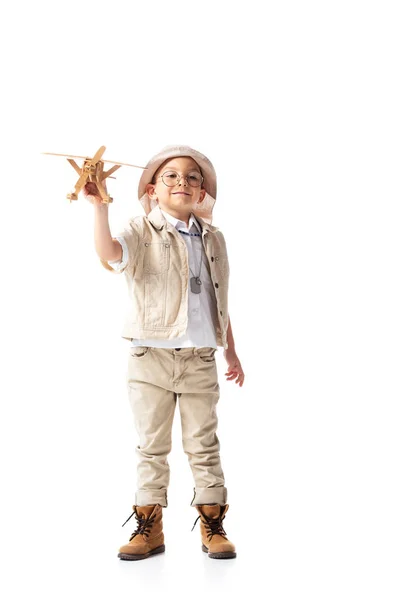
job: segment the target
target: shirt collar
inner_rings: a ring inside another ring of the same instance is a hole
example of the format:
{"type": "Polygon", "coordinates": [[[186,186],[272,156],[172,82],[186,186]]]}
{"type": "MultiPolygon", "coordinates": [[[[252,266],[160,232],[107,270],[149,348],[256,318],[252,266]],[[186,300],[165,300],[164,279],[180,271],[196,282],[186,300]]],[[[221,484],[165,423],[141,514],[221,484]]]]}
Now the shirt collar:
{"type": "MultiPolygon", "coordinates": [[[[186,228],[186,223],[183,221],[176,218],[168,213],[164,210],[160,208],[160,210],[166,219],[177,229],[182,228],[186,228]]],[[[190,230],[193,224],[197,229],[201,234],[201,228],[195,217],[193,213],[191,213],[190,216],[188,226],[189,224],[188,230],[190,230]]]]}
{"type": "MultiPolygon", "coordinates": [[[[160,230],[166,225],[167,219],[161,211],[159,204],[157,203],[155,207],[146,215],[149,221],[156,229],[160,230]]],[[[195,218],[202,229],[202,233],[208,233],[206,232],[214,233],[218,232],[219,228],[213,225],[212,225],[202,218],[199,214],[195,214],[195,218]]],[[[169,225],[174,226],[169,222],[168,220],[169,225]]]]}

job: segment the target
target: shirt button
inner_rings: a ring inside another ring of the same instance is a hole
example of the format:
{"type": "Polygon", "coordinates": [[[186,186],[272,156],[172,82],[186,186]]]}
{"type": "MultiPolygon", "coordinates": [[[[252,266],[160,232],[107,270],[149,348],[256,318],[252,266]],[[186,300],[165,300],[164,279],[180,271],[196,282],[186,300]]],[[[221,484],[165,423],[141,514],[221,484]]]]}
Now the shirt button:
{"type": "Polygon", "coordinates": [[[218,261],[219,259],[218,255],[216,258],[215,256],[215,260],[218,261]]]}
{"type": "Polygon", "coordinates": [[[219,287],[217,282],[216,284],[215,282],[215,287],[218,288],[219,287]]]}

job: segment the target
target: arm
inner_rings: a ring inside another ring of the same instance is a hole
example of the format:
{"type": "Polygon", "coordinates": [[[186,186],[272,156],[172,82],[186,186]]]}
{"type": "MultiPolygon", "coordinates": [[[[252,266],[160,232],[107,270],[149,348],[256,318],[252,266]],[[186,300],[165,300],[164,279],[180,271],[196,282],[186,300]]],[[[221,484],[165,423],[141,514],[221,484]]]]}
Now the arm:
{"type": "Polygon", "coordinates": [[[122,256],[122,248],[120,243],[111,237],[108,218],[108,204],[100,204],[94,206],[95,214],[95,228],[94,226],[95,247],[97,254],[102,261],[110,261],[121,260],[122,256]]]}
{"type": "Polygon", "coordinates": [[[236,353],[230,319],[229,316],[229,321],[227,333],[227,337],[228,349],[224,350],[224,356],[228,364],[227,371],[225,374],[228,380],[226,381],[235,380],[235,383],[238,383],[240,388],[243,385],[245,376],[240,362],[236,353]]]}
{"type": "Polygon", "coordinates": [[[232,328],[230,319],[230,315],[229,317],[229,320],[227,332],[227,340],[229,351],[234,351],[235,349],[235,344],[233,336],[232,328]]]}

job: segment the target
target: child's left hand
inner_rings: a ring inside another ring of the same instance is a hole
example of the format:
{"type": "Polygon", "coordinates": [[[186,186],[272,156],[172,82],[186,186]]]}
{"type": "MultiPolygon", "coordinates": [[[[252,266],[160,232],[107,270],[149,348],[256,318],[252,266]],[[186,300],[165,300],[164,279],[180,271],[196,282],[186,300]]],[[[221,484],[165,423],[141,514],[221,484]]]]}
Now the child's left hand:
{"type": "Polygon", "coordinates": [[[228,364],[228,369],[225,374],[227,377],[227,381],[237,378],[236,379],[235,383],[239,383],[239,386],[242,387],[244,380],[245,376],[239,360],[235,351],[227,349],[228,350],[224,350],[224,357],[228,364]]]}

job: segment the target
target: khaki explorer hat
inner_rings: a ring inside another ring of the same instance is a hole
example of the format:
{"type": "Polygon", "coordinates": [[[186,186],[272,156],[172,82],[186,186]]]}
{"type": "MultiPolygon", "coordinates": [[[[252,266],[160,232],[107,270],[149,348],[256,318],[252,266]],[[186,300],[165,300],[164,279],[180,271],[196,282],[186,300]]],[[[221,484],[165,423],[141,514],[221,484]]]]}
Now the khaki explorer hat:
{"type": "Polygon", "coordinates": [[[162,163],[168,159],[181,156],[188,156],[193,158],[199,166],[204,179],[202,186],[206,190],[206,194],[202,202],[197,202],[192,211],[195,215],[203,219],[210,225],[212,222],[212,213],[213,207],[216,201],[216,172],[210,160],[204,155],[188,146],[183,145],[179,146],[175,145],[170,145],[164,147],[161,151],[150,159],[142,173],[139,183],[138,190],[138,196],[147,216],[158,204],[156,200],[150,199],[146,191],[146,185],[151,183],[153,176],[162,163]]]}

